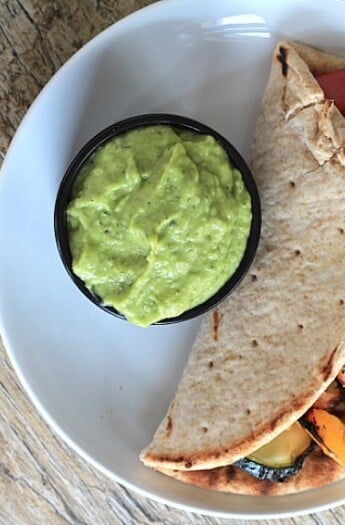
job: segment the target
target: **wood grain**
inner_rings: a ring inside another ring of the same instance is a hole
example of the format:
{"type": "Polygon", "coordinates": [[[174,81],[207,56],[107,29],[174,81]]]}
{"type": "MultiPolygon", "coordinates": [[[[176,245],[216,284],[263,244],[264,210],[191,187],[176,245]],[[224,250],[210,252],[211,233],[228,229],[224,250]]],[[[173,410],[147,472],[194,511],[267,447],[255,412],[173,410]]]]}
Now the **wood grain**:
{"type": "MultiPolygon", "coordinates": [[[[110,480],[79,457],[51,430],[38,414],[22,388],[0,341],[0,525],[109,525],[113,524],[130,525],[141,524],[172,525],[220,525],[225,523],[283,525],[325,525],[345,523],[345,506],[322,513],[291,519],[258,521],[224,520],[182,512],[142,497],[110,480]]],[[[34,98],[57,69],[82,45],[106,27],[127,14],[150,3],[150,0],[121,0],[114,2],[103,0],[58,0],[51,2],[40,0],[0,0],[0,162],[20,121],[34,98]]]]}
{"type": "Polygon", "coordinates": [[[102,0],[56,0],[49,2],[42,0],[0,0],[0,63],[6,67],[0,67],[0,151],[4,154],[11,139],[23,116],[35,97],[60,66],[78,49],[97,34],[120,18],[139,8],[150,4],[153,0],[120,0],[116,1],[102,0]]]}

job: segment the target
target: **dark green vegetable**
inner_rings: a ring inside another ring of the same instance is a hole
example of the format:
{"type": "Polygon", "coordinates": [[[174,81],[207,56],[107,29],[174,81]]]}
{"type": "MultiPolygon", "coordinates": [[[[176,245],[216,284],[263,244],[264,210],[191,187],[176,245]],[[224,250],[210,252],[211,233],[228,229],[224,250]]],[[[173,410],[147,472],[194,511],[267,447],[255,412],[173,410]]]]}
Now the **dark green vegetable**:
{"type": "Polygon", "coordinates": [[[297,421],[288,429],[283,432],[267,444],[254,451],[251,455],[236,462],[234,465],[244,471],[261,480],[267,479],[274,482],[281,482],[288,478],[297,474],[302,467],[305,457],[313,450],[314,446],[310,437],[297,421]]]}
{"type": "Polygon", "coordinates": [[[292,476],[297,475],[303,465],[304,459],[315,449],[315,444],[311,444],[309,448],[296,460],[294,465],[280,468],[269,467],[260,464],[248,458],[244,458],[233,464],[233,465],[260,480],[269,480],[276,483],[284,482],[284,481],[292,476]]]}

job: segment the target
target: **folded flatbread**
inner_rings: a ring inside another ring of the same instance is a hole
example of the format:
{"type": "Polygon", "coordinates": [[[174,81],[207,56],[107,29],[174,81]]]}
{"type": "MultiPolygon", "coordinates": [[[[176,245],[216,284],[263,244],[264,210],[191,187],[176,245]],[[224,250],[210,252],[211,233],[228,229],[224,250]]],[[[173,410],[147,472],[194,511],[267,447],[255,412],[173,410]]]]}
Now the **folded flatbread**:
{"type": "Polygon", "coordinates": [[[314,75],[345,68],[345,59],[324,53],[304,45],[291,42],[280,42],[274,52],[271,72],[264,95],[251,150],[250,164],[259,189],[262,207],[262,233],[258,252],[249,273],[234,293],[216,310],[204,317],[175,396],[151,443],[142,451],[140,458],[146,465],[182,481],[217,490],[253,494],[282,494],[319,486],[345,476],[345,469],[326,456],[318,449],[307,458],[301,472],[296,476],[280,484],[258,480],[230,465],[271,440],[303,415],[332,381],[345,361],[345,119],[334,104],[326,98],[314,75]]]}

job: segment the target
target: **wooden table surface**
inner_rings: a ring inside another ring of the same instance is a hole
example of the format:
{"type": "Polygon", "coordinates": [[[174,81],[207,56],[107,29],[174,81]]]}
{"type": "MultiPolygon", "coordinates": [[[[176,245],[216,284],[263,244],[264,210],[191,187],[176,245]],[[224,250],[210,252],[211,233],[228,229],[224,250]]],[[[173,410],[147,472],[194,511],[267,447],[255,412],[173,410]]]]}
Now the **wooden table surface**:
{"type": "MultiPolygon", "coordinates": [[[[105,477],[73,452],[47,425],[38,414],[20,384],[7,357],[3,345],[0,340],[0,525],[70,525],[153,524],[176,525],[180,524],[211,525],[230,523],[263,523],[263,521],[224,520],[197,515],[177,510],[142,497],[105,477]]],[[[151,0],[55,0],[0,0],[0,163],[23,116],[35,97],[53,74],[76,50],[102,30],[127,14],[148,4],[151,0]]],[[[345,506],[328,511],[292,519],[266,520],[265,524],[304,525],[345,524],[345,506]]]]}

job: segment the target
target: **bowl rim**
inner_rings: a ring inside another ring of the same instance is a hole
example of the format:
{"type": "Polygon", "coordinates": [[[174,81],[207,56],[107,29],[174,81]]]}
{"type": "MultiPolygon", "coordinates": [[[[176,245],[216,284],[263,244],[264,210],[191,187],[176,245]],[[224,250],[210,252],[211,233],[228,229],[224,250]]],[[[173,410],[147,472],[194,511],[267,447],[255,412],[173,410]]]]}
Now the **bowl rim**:
{"type": "Polygon", "coordinates": [[[169,113],[146,113],[123,119],[106,127],[90,138],[76,154],[68,166],[60,183],[57,193],[54,210],[54,231],[57,248],[64,267],[73,282],[88,299],[104,311],[123,320],[127,321],[126,317],[112,306],[104,304],[101,298],[89,290],[84,283],[72,270],[72,257],[69,246],[66,213],[66,209],[72,193],[75,182],[82,166],[96,150],[110,140],[126,132],[142,127],[158,125],[167,125],[189,130],[202,135],[212,135],[227,153],[230,162],[241,174],[243,181],[251,199],[252,220],[246,247],[239,265],[235,271],[217,291],[205,301],[187,310],[178,316],[160,320],[151,324],[156,325],[172,324],[192,319],[205,313],[219,305],[240,283],[248,271],[254,259],[258,247],[261,230],[261,205],[258,189],[252,173],[247,164],[239,152],[227,139],[214,129],[194,119],[182,115],[169,113]]]}

